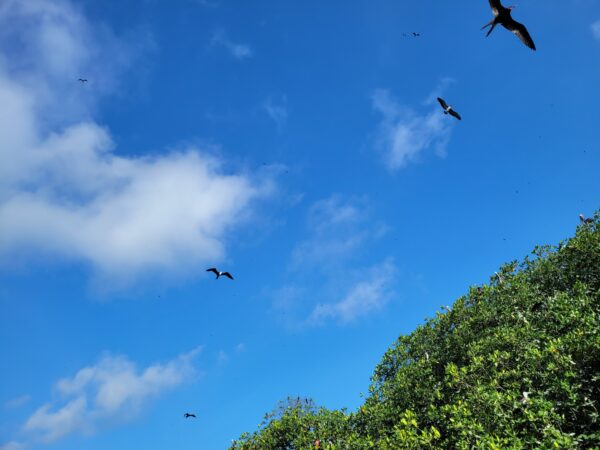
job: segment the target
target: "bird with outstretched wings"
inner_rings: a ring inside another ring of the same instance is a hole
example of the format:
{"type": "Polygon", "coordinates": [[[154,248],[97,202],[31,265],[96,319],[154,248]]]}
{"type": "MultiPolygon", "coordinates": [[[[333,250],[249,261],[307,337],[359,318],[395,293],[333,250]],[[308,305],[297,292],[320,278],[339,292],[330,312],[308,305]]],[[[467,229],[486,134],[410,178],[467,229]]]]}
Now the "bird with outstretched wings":
{"type": "Polygon", "coordinates": [[[213,267],[206,270],[207,272],[211,272],[215,274],[216,275],[216,279],[220,278],[222,276],[226,277],[232,280],[234,280],[233,276],[228,272],[222,272],[218,270],[219,269],[213,267]]]}
{"type": "Polygon", "coordinates": [[[523,43],[532,50],[536,50],[536,47],[526,27],[522,24],[514,20],[511,15],[511,12],[514,8],[514,6],[504,7],[499,0],[489,0],[490,7],[494,16],[494,18],[488,23],[481,28],[483,29],[490,27],[486,35],[489,36],[497,25],[499,24],[517,36],[520,40],[523,43]]]}
{"type": "Polygon", "coordinates": [[[462,120],[461,116],[450,106],[446,103],[444,99],[443,99],[439,97],[437,99],[440,104],[444,110],[444,114],[449,114],[459,120],[462,120]]]}

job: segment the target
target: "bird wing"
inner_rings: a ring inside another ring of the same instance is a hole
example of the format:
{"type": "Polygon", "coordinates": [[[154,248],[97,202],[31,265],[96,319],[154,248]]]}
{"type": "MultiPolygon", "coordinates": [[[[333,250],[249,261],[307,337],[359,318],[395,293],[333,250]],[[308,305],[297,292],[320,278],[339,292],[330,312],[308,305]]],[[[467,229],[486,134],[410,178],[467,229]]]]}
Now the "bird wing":
{"type": "Polygon", "coordinates": [[[444,110],[446,110],[448,109],[448,105],[447,104],[442,98],[438,97],[437,98],[437,99],[440,104],[444,110]]]}
{"type": "Polygon", "coordinates": [[[210,268],[205,271],[209,272],[213,272],[216,275],[218,276],[219,274],[218,270],[215,268],[210,268]]]}
{"type": "Polygon", "coordinates": [[[536,49],[535,45],[529,33],[524,25],[514,20],[511,20],[503,24],[504,27],[512,32],[528,47],[533,50],[537,50],[536,49]]]}
{"type": "Polygon", "coordinates": [[[223,272],[221,275],[226,277],[232,280],[234,280],[233,276],[228,272],[223,272]]]}
{"type": "Polygon", "coordinates": [[[449,112],[449,114],[453,116],[459,120],[462,120],[461,116],[455,111],[452,109],[450,109],[449,112]]]}
{"type": "Polygon", "coordinates": [[[491,8],[494,15],[498,15],[499,11],[500,7],[501,9],[502,7],[500,0],[489,0],[489,3],[491,8]]]}

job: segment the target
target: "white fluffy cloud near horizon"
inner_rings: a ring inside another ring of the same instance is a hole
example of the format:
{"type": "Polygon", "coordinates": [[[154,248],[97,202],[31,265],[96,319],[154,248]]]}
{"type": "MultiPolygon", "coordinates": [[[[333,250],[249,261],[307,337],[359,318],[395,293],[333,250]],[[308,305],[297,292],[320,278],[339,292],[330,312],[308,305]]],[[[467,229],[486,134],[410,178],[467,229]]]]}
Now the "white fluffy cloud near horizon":
{"type": "Polygon", "coordinates": [[[25,443],[30,442],[39,442],[50,443],[75,433],[86,435],[94,434],[101,427],[129,421],[141,413],[143,406],[163,393],[193,380],[199,374],[193,364],[201,350],[199,347],[164,363],[157,363],[141,368],[125,356],[104,355],[96,364],[82,368],[74,376],[61,379],[55,384],[54,389],[58,399],[41,406],[27,419],[22,428],[25,443]]]}
{"type": "MultiPolygon", "coordinates": [[[[391,171],[396,171],[418,161],[424,151],[431,149],[439,156],[445,156],[448,143],[450,138],[451,128],[450,121],[442,112],[434,96],[430,94],[426,103],[432,108],[426,113],[418,113],[413,109],[398,102],[387,89],[376,89],[371,97],[373,109],[381,114],[382,118],[375,133],[375,147],[381,154],[387,168],[391,171]]],[[[438,91],[452,80],[444,79],[436,89],[438,91]]]]}
{"type": "Polygon", "coordinates": [[[60,257],[89,264],[99,275],[128,283],[148,273],[179,274],[188,272],[188,267],[226,258],[227,233],[250,217],[256,200],[268,196],[274,188],[270,178],[229,171],[222,160],[196,147],[149,156],[129,156],[116,149],[108,129],[91,119],[95,97],[109,91],[131,48],[106,31],[98,32],[70,2],[61,0],[5,1],[0,6],[0,55],[9,55],[0,59],[0,261],[10,261],[14,255],[60,257]],[[90,80],[89,85],[79,85],[77,76],[92,72],[98,79],[90,80]]]}

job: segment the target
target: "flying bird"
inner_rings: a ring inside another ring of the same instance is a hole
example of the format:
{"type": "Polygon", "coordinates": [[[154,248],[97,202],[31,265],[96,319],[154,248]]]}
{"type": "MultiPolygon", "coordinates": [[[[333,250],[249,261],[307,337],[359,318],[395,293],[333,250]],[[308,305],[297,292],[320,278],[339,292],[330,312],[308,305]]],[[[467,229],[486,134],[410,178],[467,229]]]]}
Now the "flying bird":
{"type": "Polygon", "coordinates": [[[185,413],[184,415],[184,419],[185,417],[186,419],[191,417],[192,418],[196,418],[196,415],[191,413],[185,413]]]}
{"type": "Polygon", "coordinates": [[[595,222],[593,221],[595,220],[591,218],[587,218],[582,214],[579,215],[579,216],[581,223],[588,224],[595,222]]]}
{"type": "Polygon", "coordinates": [[[444,110],[444,114],[449,114],[458,119],[458,120],[462,120],[461,116],[455,111],[453,110],[452,106],[449,106],[442,98],[438,97],[437,99],[440,104],[444,110]]]}
{"type": "Polygon", "coordinates": [[[78,81],[82,83],[85,83],[89,81],[87,79],[79,78],[78,81]]]}
{"type": "Polygon", "coordinates": [[[413,37],[420,37],[421,35],[420,33],[416,32],[412,32],[413,37]]]}
{"type": "Polygon", "coordinates": [[[514,6],[504,7],[499,0],[489,0],[490,6],[495,17],[481,29],[491,27],[485,36],[489,36],[498,23],[513,33],[528,47],[533,50],[536,50],[535,45],[529,33],[524,25],[514,20],[511,16],[511,11],[515,8],[514,6]]]}
{"type": "Polygon", "coordinates": [[[221,278],[219,277],[224,276],[232,280],[234,280],[233,276],[228,272],[221,272],[219,271],[215,268],[210,268],[205,271],[210,272],[211,272],[215,273],[216,277],[216,279],[221,278]]]}

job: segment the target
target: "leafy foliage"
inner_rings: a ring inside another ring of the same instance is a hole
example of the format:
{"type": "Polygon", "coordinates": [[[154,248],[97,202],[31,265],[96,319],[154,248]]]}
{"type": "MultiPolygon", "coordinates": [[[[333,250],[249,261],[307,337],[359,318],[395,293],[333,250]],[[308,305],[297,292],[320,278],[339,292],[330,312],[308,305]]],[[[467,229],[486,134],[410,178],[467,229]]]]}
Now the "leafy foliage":
{"type": "Polygon", "coordinates": [[[401,336],[385,354],[374,372],[368,398],[355,414],[318,408],[309,400],[290,400],[267,417],[256,432],[243,434],[230,449],[250,450],[287,449],[476,449],[600,449],[600,220],[597,212],[594,223],[581,225],[574,237],[554,247],[538,247],[521,263],[514,262],[504,265],[486,285],[472,288],[451,307],[439,312],[408,336],[401,336]]]}

